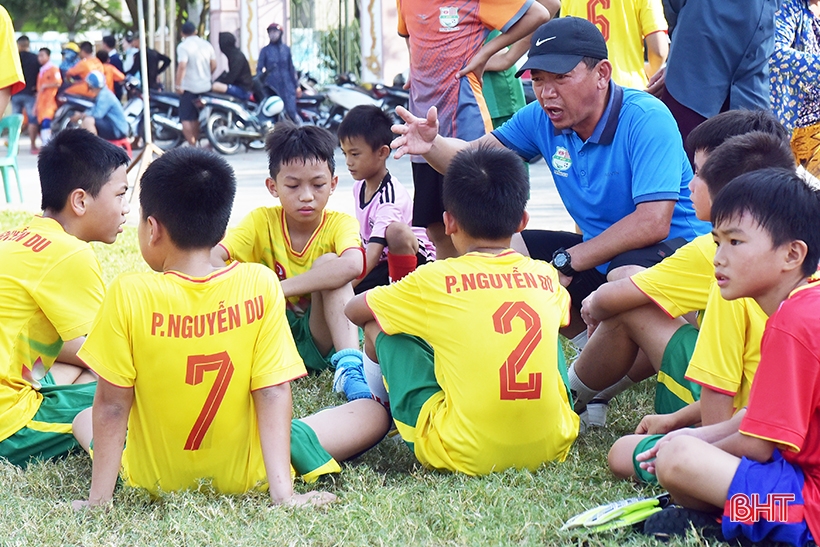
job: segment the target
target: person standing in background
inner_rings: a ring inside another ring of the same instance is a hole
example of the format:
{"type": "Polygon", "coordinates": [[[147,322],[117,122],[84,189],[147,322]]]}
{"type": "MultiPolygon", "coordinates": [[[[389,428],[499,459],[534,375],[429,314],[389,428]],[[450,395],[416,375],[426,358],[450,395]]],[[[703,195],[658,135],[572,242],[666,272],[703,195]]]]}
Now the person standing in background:
{"type": "Polygon", "coordinates": [[[193,146],[197,144],[199,137],[199,112],[195,103],[199,98],[201,94],[211,90],[211,74],[216,68],[216,57],[214,49],[209,42],[196,35],[196,27],[190,21],[183,24],[181,28],[183,39],[177,47],[177,56],[178,64],[175,84],[176,92],[181,94],[179,112],[183,127],[183,133],[187,142],[193,146]]]}
{"type": "Polygon", "coordinates": [[[820,0],[784,0],[775,17],[775,50],[770,62],[771,104],[773,112],[787,129],[793,132],[791,145],[796,161],[815,177],[820,177],[820,87],[817,82],[820,77],[820,0]]]}
{"type": "Polygon", "coordinates": [[[40,48],[38,55],[38,61],[41,65],[37,80],[37,96],[35,106],[35,110],[40,131],[40,135],[43,146],[47,144],[51,136],[51,122],[57,110],[56,97],[59,88],[62,82],[62,78],[59,68],[50,62],[51,52],[48,48],[40,48]]]}
{"type": "Polygon", "coordinates": [[[296,103],[298,83],[289,46],[282,41],[283,29],[278,23],[272,23],[267,27],[270,43],[260,50],[257,66],[257,74],[265,73],[264,83],[275,91],[278,96],[284,101],[285,111],[290,119],[299,126],[301,122],[296,107],[296,103]]]}
{"type": "Polygon", "coordinates": [[[103,66],[99,59],[94,55],[94,50],[93,46],[90,42],[86,41],[79,44],[79,53],[80,61],[77,63],[66,72],[66,78],[75,82],[64,93],[81,95],[92,99],[96,94],[87,86],[86,78],[92,71],[104,72],[103,66]]]}
{"type": "Polygon", "coordinates": [[[585,18],[597,26],[606,40],[613,68],[612,80],[622,86],[638,89],[645,89],[649,78],[656,73],[666,61],[669,52],[668,27],[664,14],[663,4],[661,0],[639,0],[616,2],[605,0],[562,0],[561,16],[573,16],[585,18]],[[648,60],[648,68],[644,62],[644,52],[648,60]]]}
{"type": "Polygon", "coordinates": [[[32,153],[37,153],[36,140],[37,131],[36,118],[34,111],[36,91],[37,76],[39,69],[39,64],[37,60],[37,56],[29,51],[30,43],[28,36],[22,35],[17,40],[17,46],[26,86],[11,98],[12,112],[15,114],[24,114],[27,116],[28,130],[31,140],[31,147],[32,153]]]}
{"type": "MultiPolygon", "coordinates": [[[[116,48],[116,39],[110,35],[102,37],[102,43],[98,48],[98,54],[100,51],[108,53],[108,62],[120,72],[124,74],[123,62],[116,48]]],[[[118,82],[114,82],[114,92],[117,98],[121,99],[123,94],[123,85],[118,82]]]]}
{"type": "MultiPolygon", "coordinates": [[[[670,11],[676,13],[676,23],[666,68],[658,71],[650,80],[647,91],[661,99],[673,114],[684,141],[694,127],[720,112],[731,109],[769,109],[769,60],[774,50],[774,14],[780,1],[773,0],[666,0],[670,11]]],[[[692,163],[692,152],[687,152],[692,163]]]]}

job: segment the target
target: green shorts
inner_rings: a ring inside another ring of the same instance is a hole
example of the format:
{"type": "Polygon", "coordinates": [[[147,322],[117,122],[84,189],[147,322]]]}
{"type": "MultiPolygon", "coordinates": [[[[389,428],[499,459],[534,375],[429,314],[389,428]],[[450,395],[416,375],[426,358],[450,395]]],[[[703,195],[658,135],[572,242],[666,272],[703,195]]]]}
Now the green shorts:
{"type": "Polygon", "coordinates": [[[632,455],[633,463],[633,467],[638,481],[648,484],[654,485],[658,483],[656,475],[648,472],[640,467],[639,463],[636,459],[637,455],[655,446],[660,439],[665,435],[661,434],[656,434],[654,435],[648,435],[640,441],[634,450],[632,455]]]}
{"type": "Polygon", "coordinates": [[[431,346],[421,338],[402,334],[389,336],[381,332],[377,336],[375,347],[390,400],[390,409],[398,430],[410,449],[414,450],[415,431],[421,409],[430,398],[442,391],[435,377],[434,352],[431,346]]]}
{"type": "Polygon", "coordinates": [[[323,356],[316,346],[310,331],[309,322],[311,308],[309,307],[303,316],[298,316],[290,310],[286,311],[287,319],[298,351],[309,373],[317,373],[332,368],[330,360],[331,356],[335,353],[335,349],[331,348],[327,354],[323,356]]]}
{"type": "Polygon", "coordinates": [[[685,379],[685,374],[695,347],[698,335],[698,330],[688,323],[681,327],[675,332],[667,345],[663,355],[661,366],[657,378],[654,407],[657,414],[670,414],[700,399],[701,385],[685,379]]]}
{"type": "Polygon", "coordinates": [[[37,412],[27,425],[0,443],[0,456],[15,465],[24,467],[33,459],[48,459],[63,456],[79,446],[72,432],[72,423],[77,414],[83,410],[92,406],[97,382],[77,385],[54,385],[49,373],[43,380],[40,392],[44,398],[37,412]]]}
{"type": "Polygon", "coordinates": [[[293,419],[291,427],[291,464],[297,474],[301,476],[305,482],[315,482],[320,476],[331,473],[338,473],[342,470],[336,461],[321,445],[314,431],[305,423],[297,419],[293,419]]]}

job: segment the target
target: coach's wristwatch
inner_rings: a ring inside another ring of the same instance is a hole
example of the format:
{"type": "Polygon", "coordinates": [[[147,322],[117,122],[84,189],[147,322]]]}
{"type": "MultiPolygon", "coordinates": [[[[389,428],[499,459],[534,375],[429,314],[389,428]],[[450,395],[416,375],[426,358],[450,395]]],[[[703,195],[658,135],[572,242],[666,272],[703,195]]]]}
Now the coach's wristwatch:
{"type": "Polygon", "coordinates": [[[571,261],[571,256],[567,250],[563,248],[560,248],[554,252],[552,259],[552,265],[561,273],[568,277],[573,277],[578,273],[572,268],[571,261]]]}

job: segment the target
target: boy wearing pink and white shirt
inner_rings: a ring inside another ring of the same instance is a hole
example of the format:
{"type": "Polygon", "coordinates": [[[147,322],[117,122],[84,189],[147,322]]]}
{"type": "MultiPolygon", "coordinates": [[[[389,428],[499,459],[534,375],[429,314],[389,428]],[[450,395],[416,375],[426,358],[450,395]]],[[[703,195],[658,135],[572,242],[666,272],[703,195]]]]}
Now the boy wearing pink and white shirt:
{"type": "Polygon", "coordinates": [[[408,192],[387,170],[386,161],[390,153],[390,143],[394,137],[391,131],[392,122],[387,114],[376,106],[357,106],[348,113],[338,128],[338,135],[350,174],[356,181],[353,192],[356,203],[356,216],[359,222],[361,238],[366,250],[366,272],[363,278],[354,282],[354,289],[357,294],[379,285],[385,285],[399,280],[422,264],[435,259],[435,249],[423,228],[411,227],[412,213],[412,200],[408,192]]]}

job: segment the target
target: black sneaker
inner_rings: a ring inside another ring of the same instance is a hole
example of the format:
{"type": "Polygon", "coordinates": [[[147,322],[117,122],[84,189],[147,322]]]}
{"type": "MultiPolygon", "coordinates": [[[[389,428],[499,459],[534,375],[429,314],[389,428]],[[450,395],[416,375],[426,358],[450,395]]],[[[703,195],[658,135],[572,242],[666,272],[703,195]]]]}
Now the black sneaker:
{"type": "Polygon", "coordinates": [[[643,533],[665,542],[673,536],[683,536],[694,527],[699,531],[704,538],[716,539],[724,542],[721,523],[721,515],[693,510],[678,506],[671,506],[650,516],[644,523],[643,533]]]}

